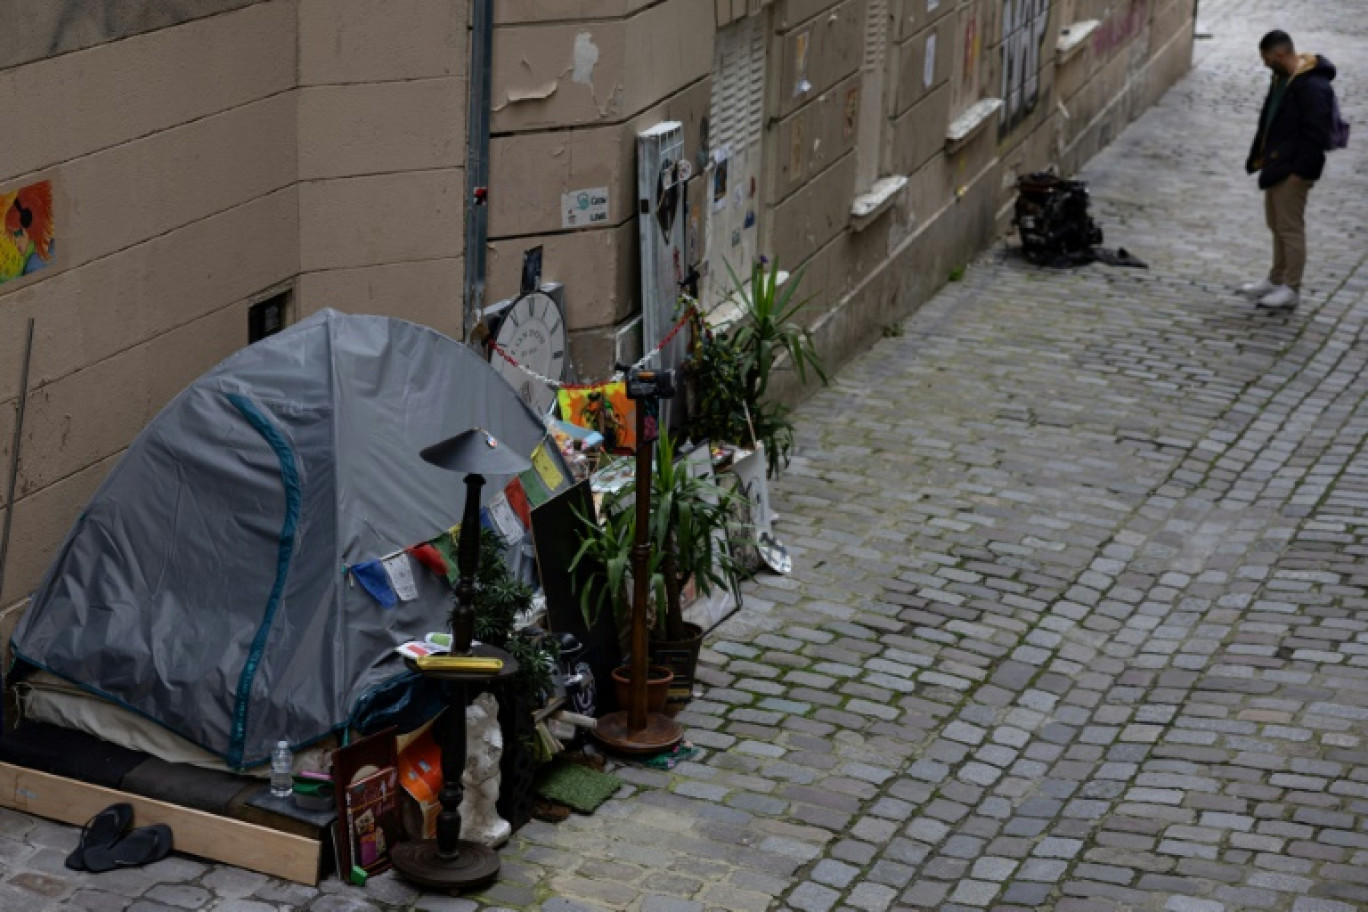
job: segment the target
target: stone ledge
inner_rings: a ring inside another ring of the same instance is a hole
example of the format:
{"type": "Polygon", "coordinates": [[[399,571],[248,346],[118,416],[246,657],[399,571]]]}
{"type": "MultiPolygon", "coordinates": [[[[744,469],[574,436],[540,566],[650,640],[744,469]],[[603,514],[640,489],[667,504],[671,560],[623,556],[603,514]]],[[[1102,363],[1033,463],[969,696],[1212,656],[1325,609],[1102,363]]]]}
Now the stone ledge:
{"type": "Polygon", "coordinates": [[[957,151],[984,129],[1005,103],[999,98],[985,98],[972,105],[950,123],[946,136],[946,151],[952,153],[957,151]]]}
{"type": "Polygon", "coordinates": [[[899,192],[908,184],[908,178],[904,175],[893,175],[876,180],[868,192],[856,196],[851,208],[851,229],[858,232],[870,224],[893,205],[899,192]]]}
{"type": "Polygon", "coordinates": [[[1076,56],[1086,45],[1086,41],[1100,26],[1100,20],[1083,20],[1074,23],[1062,29],[1056,47],[1056,65],[1062,65],[1076,56]]]}

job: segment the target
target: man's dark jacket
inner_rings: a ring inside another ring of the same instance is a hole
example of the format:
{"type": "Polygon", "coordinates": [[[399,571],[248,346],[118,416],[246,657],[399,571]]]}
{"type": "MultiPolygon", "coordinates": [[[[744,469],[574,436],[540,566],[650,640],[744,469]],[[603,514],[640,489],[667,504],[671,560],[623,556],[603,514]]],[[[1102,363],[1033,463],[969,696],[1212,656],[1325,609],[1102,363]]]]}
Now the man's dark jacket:
{"type": "Polygon", "coordinates": [[[1259,125],[1246,166],[1247,173],[1259,172],[1259,187],[1267,190],[1294,174],[1305,180],[1314,181],[1322,177],[1329,140],[1333,91],[1331,84],[1336,75],[1336,67],[1324,56],[1305,54],[1299,57],[1299,65],[1272,120],[1268,123],[1268,111],[1274,96],[1271,86],[1260,114],[1259,125]]]}

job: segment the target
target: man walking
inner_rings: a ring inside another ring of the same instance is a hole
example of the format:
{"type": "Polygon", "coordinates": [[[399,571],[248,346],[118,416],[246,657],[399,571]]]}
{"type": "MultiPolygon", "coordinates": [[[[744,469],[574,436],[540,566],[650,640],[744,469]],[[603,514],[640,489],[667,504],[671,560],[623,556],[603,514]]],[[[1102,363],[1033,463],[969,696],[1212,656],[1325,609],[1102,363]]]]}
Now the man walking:
{"type": "Polygon", "coordinates": [[[1241,292],[1266,308],[1292,308],[1298,305],[1306,258],[1305,211],[1309,191],[1322,174],[1329,145],[1333,91],[1330,84],[1336,74],[1336,67],[1324,56],[1297,53],[1291,38],[1284,31],[1272,31],[1262,38],[1259,47],[1264,63],[1273,73],[1270,89],[1264,103],[1246,168],[1249,174],[1258,173],[1259,186],[1264,193],[1267,225],[1273,235],[1273,264],[1267,279],[1242,286],[1241,292]]]}

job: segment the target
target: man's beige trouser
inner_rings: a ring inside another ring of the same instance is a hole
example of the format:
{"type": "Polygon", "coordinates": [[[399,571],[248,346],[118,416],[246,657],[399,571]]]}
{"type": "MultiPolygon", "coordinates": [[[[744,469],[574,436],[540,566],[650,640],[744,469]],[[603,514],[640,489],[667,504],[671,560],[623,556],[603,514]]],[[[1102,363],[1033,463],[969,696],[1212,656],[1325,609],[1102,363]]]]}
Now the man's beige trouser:
{"type": "Polygon", "coordinates": [[[1268,278],[1274,285],[1285,285],[1300,291],[1306,262],[1305,211],[1309,193],[1314,183],[1293,175],[1265,191],[1266,224],[1273,234],[1273,266],[1268,278]]]}

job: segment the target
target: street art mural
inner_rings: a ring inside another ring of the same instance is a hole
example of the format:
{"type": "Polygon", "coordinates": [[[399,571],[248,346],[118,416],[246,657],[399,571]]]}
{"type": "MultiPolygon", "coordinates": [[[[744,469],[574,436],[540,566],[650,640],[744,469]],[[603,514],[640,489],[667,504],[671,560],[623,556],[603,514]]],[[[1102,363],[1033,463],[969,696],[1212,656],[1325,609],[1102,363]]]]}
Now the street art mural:
{"type": "Polygon", "coordinates": [[[1036,107],[1040,95],[1039,74],[1050,13],[1051,0],[1002,0],[1002,96],[1004,107],[1001,120],[1001,134],[1005,135],[1013,131],[1036,107]]]}
{"type": "Polygon", "coordinates": [[[1093,35],[1093,52],[1100,57],[1106,56],[1142,33],[1150,19],[1150,0],[1131,0],[1126,8],[1111,15],[1093,35]]]}
{"type": "Polygon", "coordinates": [[[0,234],[0,284],[28,275],[49,265],[55,256],[55,237],[51,182],[43,181],[8,192],[0,192],[0,221],[4,224],[0,234]]]}

